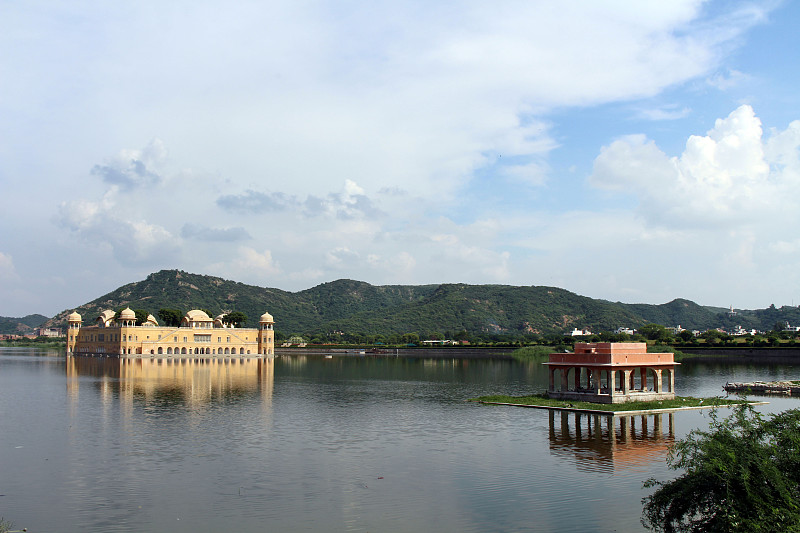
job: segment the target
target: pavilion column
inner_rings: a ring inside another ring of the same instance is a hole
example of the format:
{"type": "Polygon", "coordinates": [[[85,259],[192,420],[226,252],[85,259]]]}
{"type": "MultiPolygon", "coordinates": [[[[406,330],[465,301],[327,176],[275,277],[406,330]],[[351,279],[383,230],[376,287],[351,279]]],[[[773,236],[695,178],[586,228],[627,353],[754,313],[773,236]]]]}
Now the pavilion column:
{"type": "Polygon", "coordinates": [[[668,370],[669,374],[669,380],[670,384],[669,387],[670,387],[668,392],[674,392],[675,388],[674,389],[675,381],[675,375],[674,368],[668,370]]]}
{"type": "Polygon", "coordinates": [[[635,382],[634,377],[635,375],[634,370],[627,371],[628,377],[629,375],[628,379],[629,387],[628,385],[629,392],[633,390],[635,390],[635,382]]]}
{"type": "Polygon", "coordinates": [[[548,391],[555,392],[555,377],[554,379],[555,368],[551,366],[549,368],[549,387],[548,391]]]}
{"type": "Polygon", "coordinates": [[[599,370],[592,371],[591,375],[592,379],[592,387],[594,391],[594,394],[599,395],[601,391],[601,372],[603,371],[599,370]]]}
{"type": "Polygon", "coordinates": [[[647,367],[641,367],[640,370],[641,391],[646,391],[648,390],[647,377],[647,367]]]}
{"type": "Polygon", "coordinates": [[[581,383],[580,382],[582,367],[575,367],[574,372],[573,386],[573,390],[578,391],[580,388],[581,383]]]}
{"type": "Polygon", "coordinates": [[[622,383],[623,387],[622,394],[626,396],[630,394],[630,382],[632,375],[631,370],[623,370],[621,375],[622,379],[622,383]]]}
{"type": "Polygon", "coordinates": [[[569,391],[568,378],[569,367],[561,367],[561,391],[564,392],[569,391]]]}
{"type": "Polygon", "coordinates": [[[654,369],[655,375],[655,386],[654,388],[655,392],[660,393],[662,392],[662,377],[663,379],[662,373],[662,369],[654,369]]]}
{"type": "Polygon", "coordinates": [[[616,394],[616,370],[608,370],[608,377],[609,393],[612,399],[612,402],[616,394]]]}

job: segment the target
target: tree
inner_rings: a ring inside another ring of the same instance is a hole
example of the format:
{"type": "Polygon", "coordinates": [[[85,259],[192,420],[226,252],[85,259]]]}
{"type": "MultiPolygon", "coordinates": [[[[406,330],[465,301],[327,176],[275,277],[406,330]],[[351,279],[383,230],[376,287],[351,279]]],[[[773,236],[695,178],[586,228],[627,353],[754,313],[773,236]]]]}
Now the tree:
{"type": "Polygon", "coordinates": [[[136,326],[141,326],[144,322],[145,324],[150,313],[146,310],[140,309],[136,309],[132,311],[134,311],[136,319],[136,326]]]}
{"type": "Polygon", "coordinates": [[[719,344],[725,336],[722,332],[712,329],[713,330],[708,330],[704,332],[699,336],[704,339],[705,339],[707,344],[719,344]]]}
{"type": "Polygon", "coordinates": [[[416,333],[407,333],[402,335],[402,342],[406,344],[418,344],[420,339],[419,335],[416,333]]]}
{"type": "Polygon", "coordinates": [[[638,332],[645,336],[648,339],[663,343],[667,343],[672,341],[673,337],[670,331],[665,326],[652,323],[650,323],[638,328],[638,332]]]}
{"type": "Polygon", "coordinates": [[[183,313],[181,310],[177,309],[165,308],[160,308],[157,314],[159,318],[162,322],[164,326],[171,327],[179,327],[181,324],[183,313]]]}
{"type": "Polygon", "coordinates": [[[233,325],[235,327],[242,327],[247,321],[247,315],[241,312],[235,311],[223,316],[222,321],[227,324],[233,325]]]}
{"type": "Polygon", "coordinates": [[[663,483],[650,478],[644,487],[659,487],[653,494],[643,499],[642,524],[655,530],[670,533],[731,532],[735,531],[760,532],[800,532],[800,409],[793,409],[764,419],[750,404],[742,404],[726,419],[720,420],[716,411],[712,412],[709,431],[694,430],[674,445],[668,458],[670,469],[685,471],[679,478],[663,483]]]}

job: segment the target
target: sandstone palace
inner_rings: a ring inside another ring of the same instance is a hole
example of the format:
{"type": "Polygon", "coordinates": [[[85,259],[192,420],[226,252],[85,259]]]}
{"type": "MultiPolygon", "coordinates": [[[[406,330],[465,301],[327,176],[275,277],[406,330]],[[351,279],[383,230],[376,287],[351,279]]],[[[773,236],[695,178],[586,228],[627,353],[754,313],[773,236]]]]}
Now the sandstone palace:
{"type": "Polygon", "coordinates": [[[170,327],[160,326],[153,315],[149,315],[145,323],[137,325],[134,310],[127,308],[116,314],[110,310],[104,311],[97,317],[93,325],[83,326],[81,314],[74,312],[68,316],[67,345],[67,355],[133,357],[232,357],[274,357],[274,321],[272,315],[265,313],[260,317],[258,328],[238,328],[223,323],[222,316],[212,319],[202,310],[191,310],[183,317],[180,327],[170,327]]]}

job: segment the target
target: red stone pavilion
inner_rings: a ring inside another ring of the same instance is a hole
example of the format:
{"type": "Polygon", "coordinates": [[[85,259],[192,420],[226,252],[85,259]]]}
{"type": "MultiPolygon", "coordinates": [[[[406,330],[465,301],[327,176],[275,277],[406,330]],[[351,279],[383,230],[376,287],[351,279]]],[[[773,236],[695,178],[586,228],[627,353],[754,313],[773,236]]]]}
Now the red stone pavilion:
{"type": "Polygon", "coordinates": [[[549,384],[548,395],[552,398],[614,404],[635,401],[645,401],[674,399],[675,365],[673,353],[646,353],[646,343],[576,343],[572,353],[550,353],[548,362],[542,363],[549,366],[549,384]]]}

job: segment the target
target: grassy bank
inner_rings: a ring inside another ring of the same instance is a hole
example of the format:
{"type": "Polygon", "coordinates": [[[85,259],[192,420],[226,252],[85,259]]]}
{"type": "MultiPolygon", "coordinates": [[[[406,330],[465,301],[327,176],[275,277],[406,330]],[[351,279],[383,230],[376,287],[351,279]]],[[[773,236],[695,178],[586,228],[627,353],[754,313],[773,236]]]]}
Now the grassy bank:
{"type": "Polygon", "coordinates": [[[525,396],[491,395],[470,399],[469,401],[484,403],[495,403],[549,407],[606,411],[612,412],[687,408],[694,407],[727,406],[743,403],[743,400],[729,400],[716,397],[711,398],[677,397],[673,400],[664,400],[640,402],[632,402],[620,404],[602,404],[569,400],[551,399],[544,393],[525,396]]]}
{"type": "Polygon", "coordinates": [[[40,341],[32,339],[28,339],[24,340],[6,340],[0,341],[0,347],[30,347],[53,348],[66,348],[66,341],[49,340],[47,341],[40,341]]]}

